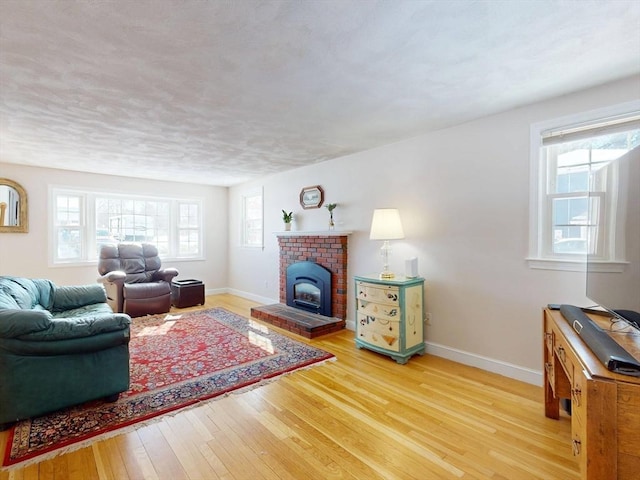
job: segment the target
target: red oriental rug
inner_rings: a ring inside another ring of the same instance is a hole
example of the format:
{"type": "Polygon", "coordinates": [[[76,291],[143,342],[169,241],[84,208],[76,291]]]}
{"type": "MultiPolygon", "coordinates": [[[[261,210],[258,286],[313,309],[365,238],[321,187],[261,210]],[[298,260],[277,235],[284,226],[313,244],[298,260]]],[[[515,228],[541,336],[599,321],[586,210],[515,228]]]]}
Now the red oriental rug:
{"type": "Polygon", "coordinates": [[[266,326],[219,308],[214,309],[136,318],[132,321],[130,351],[131,382],[129,391],[122,393],[116,402],[95,401],[40,417],[18,422],[10,432],[2,466],[11,466],[30,461],[36,461],[84,446],[99,437],[121,433],[122,429],[211,398],[271,380],[283,374],[333,358],[332,354],[269,330],[266,326]]]}

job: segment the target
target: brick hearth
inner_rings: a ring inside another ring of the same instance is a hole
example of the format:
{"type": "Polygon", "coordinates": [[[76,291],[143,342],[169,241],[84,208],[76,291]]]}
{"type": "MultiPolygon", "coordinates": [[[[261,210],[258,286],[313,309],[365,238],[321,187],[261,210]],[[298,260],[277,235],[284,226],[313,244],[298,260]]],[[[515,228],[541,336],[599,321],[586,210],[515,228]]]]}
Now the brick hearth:
{"type": "Polygon", "coordinates": [[[345,327],[345,321],[334,317],[328,317],[308,312],[282,304],[275,304],[259,307],[255,307],[251,309],[251,315],[252,317],[309,339],[311,339],[341,330],[345,327]]]}
{"type": "Polygon", "coordinates": [[[251,316],[258,319],[309,338],[334,332],[344,328],[347,308],[347,254],[348,236],[346,232],[327,234],[303,233],[294,232],[278,234],[278,239],[280,250],[280,279],[279,304],[262,307],[251,308],[251,316]],[[307,313],[286,305],[286,270],[289,265],[301,261],[311,261],[323,266],[332,272],[331,288],[332,292],[332,312],[330,317],[307,313]]]}

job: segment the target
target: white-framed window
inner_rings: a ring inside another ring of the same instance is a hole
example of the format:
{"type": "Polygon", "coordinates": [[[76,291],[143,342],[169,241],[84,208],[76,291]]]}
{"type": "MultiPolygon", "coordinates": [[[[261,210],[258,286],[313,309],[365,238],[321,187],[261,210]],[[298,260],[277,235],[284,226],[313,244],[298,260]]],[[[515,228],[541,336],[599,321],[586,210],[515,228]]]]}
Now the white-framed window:
{"type": "Polygon", "coordinates": [[[242,196],[242,202],[241,243],[243,247],[262,248],[264,244],[263,223],[263,192],[260,190],[250,192],[242,196]]]}
{"type": "Polygon", "coordinates": [[[528,262],[532,268],[584,271],[587,254],[601,262],[604,269],[619,270],[624,262],[620,252],[616,252],[616,236],[615,214],[618,192],[618,174],[614,160],[640,145],[640,102],[631,102],[622,105],[533,125],[531,129],[531,174],[536,183],[532,188],[530,220],[530,251],[528,262]]]}
{"type": "Polygon", "coordinates": [[[203,213],[201,200],[129,195],[106,192],[88,191],[65,187],[50,187],[50,193],[52,209],[50,213],[50,256],[52,265],[94,262],[98,259],[100,245],[125,241],[130,241],[150,243],[156,245],[163,259],[194,259],[203,257],[202,226],[203,213]]]}

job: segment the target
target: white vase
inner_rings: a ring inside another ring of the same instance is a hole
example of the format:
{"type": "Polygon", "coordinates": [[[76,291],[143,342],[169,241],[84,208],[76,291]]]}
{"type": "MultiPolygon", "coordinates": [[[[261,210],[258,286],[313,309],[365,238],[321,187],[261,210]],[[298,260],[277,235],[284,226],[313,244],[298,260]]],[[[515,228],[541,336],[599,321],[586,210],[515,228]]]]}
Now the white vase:
{"type": "Polygon", "coordinates": [[[291,223],[285,223],[284,225],[285,227],[285,231],[290,231],[291,229],[291,223]]]}

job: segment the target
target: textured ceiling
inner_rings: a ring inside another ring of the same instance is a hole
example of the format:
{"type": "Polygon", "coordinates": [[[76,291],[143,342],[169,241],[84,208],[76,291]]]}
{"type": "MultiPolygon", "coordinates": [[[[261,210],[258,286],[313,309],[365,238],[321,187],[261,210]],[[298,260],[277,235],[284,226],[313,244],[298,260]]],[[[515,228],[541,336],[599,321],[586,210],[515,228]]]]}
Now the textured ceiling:
{"type": "Polygon", "coordinates": [[[513,0],[509,1],[310,0],[280,1],[258,0],[150,0],[82,1],[60,0],[1,0],[0,5],[0,162],[220,185],[228,185],[387,144],[433,130],[640,72],[640,2],[626,1],[513,0]]]}

